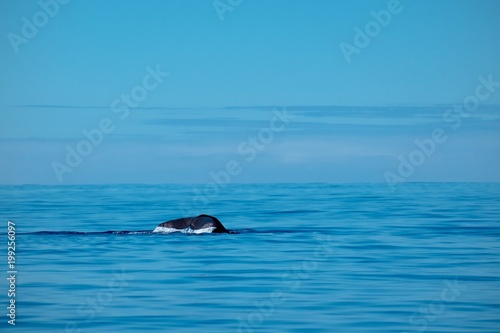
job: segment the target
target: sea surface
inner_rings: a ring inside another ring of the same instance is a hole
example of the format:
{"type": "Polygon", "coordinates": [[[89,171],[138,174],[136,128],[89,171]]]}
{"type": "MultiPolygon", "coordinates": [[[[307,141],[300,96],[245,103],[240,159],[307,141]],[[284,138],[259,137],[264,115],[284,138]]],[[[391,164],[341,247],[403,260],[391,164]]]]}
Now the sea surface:
{"type": "Polygon", "coordinates": [[[221,186],[195,185],[0,186],[0,230],[2,279],[0,285],[1,320],[0,332],[287,332],[482,332],[500,333],[500,183],[405,183],[392,192],[385,184],[232,184],[221,186]],[[171,219],[202,213],[216,215],[233,234],[151,234],[158,223],[171,219]],[[7,234],[8,220],[15,223],[16,241],[15,326],[9,325],[7,234]]]}

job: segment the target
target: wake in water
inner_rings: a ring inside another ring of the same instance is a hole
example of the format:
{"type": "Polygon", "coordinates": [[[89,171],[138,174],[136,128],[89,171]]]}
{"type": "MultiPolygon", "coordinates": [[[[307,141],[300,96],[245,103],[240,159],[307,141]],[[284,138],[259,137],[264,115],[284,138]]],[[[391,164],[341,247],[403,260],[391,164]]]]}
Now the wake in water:
{"type": "MultiPolygon", "coordinates": [[[[155,231],[149,230],[130,231],[124,230],[112,230],[101,232],[91,232],[69,231],[42,231],[22,233],[17,234],[32,235],[107,235],[111,234],[122,235],[163,235],[175,233],[184,234],[212,234],[211,230],[205,229],[197,230],[193,230],[189,228],[184,229],[164,228],[164,230],[158,231],[155,228],[155,231]]],[[[228,233],[231,234],[238,234],[242,231],[233,231],[229,230],[228,233]]]]}
{"type": "Polygon", "coordinates": [[[97,232],[91,232],[69,231],[41,231],[33,232],[19,233],[17,234],[32,235],[107,235],[111,234],[124,235],[136,235],[143,234],[145,235],[150,234],[154,234],[152,230],[129,231],[119,231],[109,230],[111,231],[97,232]]]}
{"type": "MultiPolygon", "coordinates": [[[[109,235],[158,235],[162,236],[170,234],[200,235],[220,235],[216,233],[206,232],[194,232],[183,229],[182,230],[174,229],[166,232],[155,232],[152,230],[129,231],[125,230],[112,230],[100,232],[63,231],[44,231],[17,233],[21,235],[42,235],[69,236],[73,235],[77,236],[109,235]]],[[[240,229],[238,230],[228,230],[228,234],[273,234],[296,233],[305,233],[309,231],[295,229],[285,230],[287,229],[271,230],[240,229]]]]}

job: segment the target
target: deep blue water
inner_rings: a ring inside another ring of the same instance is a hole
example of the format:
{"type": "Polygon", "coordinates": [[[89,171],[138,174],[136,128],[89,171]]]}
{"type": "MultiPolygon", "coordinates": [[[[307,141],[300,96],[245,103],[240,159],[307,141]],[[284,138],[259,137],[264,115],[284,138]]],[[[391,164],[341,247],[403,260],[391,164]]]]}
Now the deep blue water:
{"type": "Polygon", "coordinates": [[[182,185],[34,186],[0,186],[2,244],[1,265],[7,278],[7,220],[15,221],[17,236],[16,327],[7,324],[8,284],[4,277],[0,285],[1,331],[40,332],[403,332],[500,332],[500,184],[408,183],[391,192],[385,184],[307,184],[227,185],[216,195],[202,196],[193,193],[193,188],[204,191],[204,186],[182,185]],[[185,215],[205,213],[217,216],[228,228],[242,233],[194,235],[180,234],[161,235],[146,233],[88,233],[84,232],[152,230],[160,222],[185,215]],[[37,231],[56,231],[61,233],[45,234],[37,231]]]}

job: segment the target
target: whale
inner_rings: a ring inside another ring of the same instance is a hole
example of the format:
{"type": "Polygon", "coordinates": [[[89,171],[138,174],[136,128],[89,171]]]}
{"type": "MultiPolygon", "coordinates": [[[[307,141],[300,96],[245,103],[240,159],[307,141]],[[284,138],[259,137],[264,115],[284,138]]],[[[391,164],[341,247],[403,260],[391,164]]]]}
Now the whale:
{"type": "Polygon", "coordinates": [[[195,217],[186,217],[172,220],[160,223],[153,231],[153,233],[172,233],[176,232],[187,233],[199,234],[206,233],[232,233],[224,227],[224,226],[216,217],[204,214],[202,214],[195,217]]]}

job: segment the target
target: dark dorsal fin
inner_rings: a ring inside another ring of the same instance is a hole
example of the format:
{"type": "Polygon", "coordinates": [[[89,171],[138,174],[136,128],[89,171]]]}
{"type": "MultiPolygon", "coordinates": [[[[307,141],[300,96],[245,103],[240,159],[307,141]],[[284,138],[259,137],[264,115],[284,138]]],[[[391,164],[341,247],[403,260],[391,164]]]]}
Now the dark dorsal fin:
{"type": "Polygon", "coordinates": [[[216,233],[225,233],[229,232],[227,230],[219,220],[215,217],[209,215],[203,214],[202,214],[195,218],[191,225],[191,226],[194,230],[207,228],[211,227],[215,227],[215,229],[211,232],[216,233]]]}
{"type": "Polygon", "coordinates": [[[181,218],[164,222],[158,225],[158,227],[170,228],[179,229],[184,229],[190,226],[193,230],[197,230],[206,228],[215,227],[215,229],[211,232],[216,233],[227,233],[229,232],[216,217],[204,214],[202,214],[196,217],[189,217],[181,218]]]}

